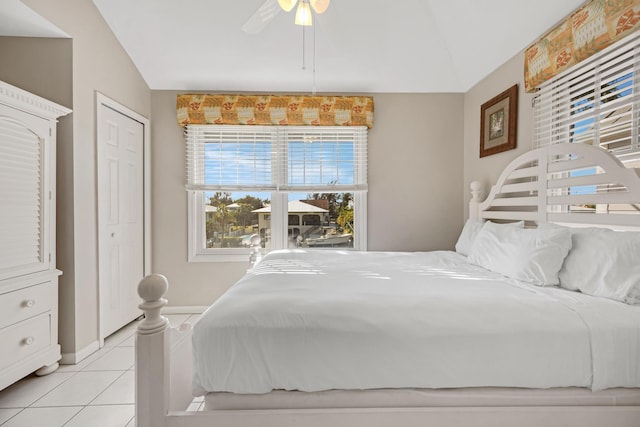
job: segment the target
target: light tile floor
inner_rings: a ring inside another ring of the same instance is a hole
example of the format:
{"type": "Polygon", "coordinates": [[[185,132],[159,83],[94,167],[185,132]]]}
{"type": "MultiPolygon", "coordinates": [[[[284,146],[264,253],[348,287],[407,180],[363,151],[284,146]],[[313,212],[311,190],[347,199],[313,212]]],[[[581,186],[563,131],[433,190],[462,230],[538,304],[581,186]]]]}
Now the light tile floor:
{"type": "MultiPolygon", "coordinates": [[[[25,378],[0,392],[0,426],[8,427],[135,427],[134,392],[135,387],[134,368],[135,357],[134,353],[136,322],[131,323],[108,337],[103,347],[76,365],[63,365],[52,374],[42,377],[30,376],[25,378]]],[[[177,326],[184,322],[194,323],[199,319],[199,315],[166,315],[172,326],[177,326]]],[[[203,404],[202,398],[196,398],[187,410],[200,410],[203,404]]]]}

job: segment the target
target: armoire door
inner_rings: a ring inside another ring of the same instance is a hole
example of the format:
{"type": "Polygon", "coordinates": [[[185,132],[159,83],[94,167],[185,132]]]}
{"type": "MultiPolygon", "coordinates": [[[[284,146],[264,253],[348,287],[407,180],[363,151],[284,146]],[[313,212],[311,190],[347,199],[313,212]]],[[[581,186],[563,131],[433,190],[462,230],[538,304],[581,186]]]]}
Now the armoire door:
{"type": "Polygon", "coordinates": [[[141,315],[138,305],[137,286],[144,274],[144,124],[103,104],[99,104],[97,153],[98,163],[98,209],[100,328],[100,339],[104,338],[141,315]]]}
{"type": "Polygon", "coordinates": [[[50,183],[47,178],[50,166],[46,160],[49,156],[49,120],[0,104],[0,280],[50,269],[49,230],[50,183]]]}

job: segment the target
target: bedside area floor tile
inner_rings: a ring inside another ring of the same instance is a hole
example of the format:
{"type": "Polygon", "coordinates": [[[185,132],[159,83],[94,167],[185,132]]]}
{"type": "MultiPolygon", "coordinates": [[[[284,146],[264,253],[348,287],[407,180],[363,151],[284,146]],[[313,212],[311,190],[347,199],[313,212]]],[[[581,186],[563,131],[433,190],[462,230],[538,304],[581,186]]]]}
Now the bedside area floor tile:
{"type": "MultiPolygon", "coordinates": [[[[52,374],[42,377],[31,375],[0,391],[0,427],[135,427],[135,336],[138,320],[124,327],[105,339],[104,346],[76,365],[63,365],[52,374]]],[[[178,326],[184,322],[196,323],[200,315],[178,314],[164,315],[169,319],[171,326],[178,326]]],[[[203,399],[195,399],[187,410],[194,411],[201,410],[203,406],[203,399]]]]}

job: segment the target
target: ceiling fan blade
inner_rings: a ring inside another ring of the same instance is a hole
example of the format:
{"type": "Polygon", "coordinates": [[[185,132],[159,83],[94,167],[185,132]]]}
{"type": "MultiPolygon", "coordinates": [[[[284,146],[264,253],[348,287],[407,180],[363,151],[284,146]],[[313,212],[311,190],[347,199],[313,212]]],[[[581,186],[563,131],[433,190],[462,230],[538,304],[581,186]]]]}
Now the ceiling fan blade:
{"type": "Polygon", "coordinates": [[[325,12],[328,7],[330,3],[330,0],[310,0],[310,3],[312,7],[317,14],[321,14],[325,12]]]}
{"type": "Polygon", "coordinates": [[[247,21],[241,28],[246,34],[257,34],[261,32],[273,18],[279,14],[281,9],[277,0],[266,0],[247,21]]]}

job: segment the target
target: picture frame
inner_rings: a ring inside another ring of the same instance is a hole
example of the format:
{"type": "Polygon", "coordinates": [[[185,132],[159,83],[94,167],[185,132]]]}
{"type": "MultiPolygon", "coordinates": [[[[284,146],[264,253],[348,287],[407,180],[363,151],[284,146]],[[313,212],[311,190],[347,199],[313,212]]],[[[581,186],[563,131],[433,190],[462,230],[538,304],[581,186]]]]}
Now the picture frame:
{"type": "Polygon", "coordinates": [[[516,84],[483,104],[481,108],[480,149],[480,158],[516,148],[517,134],[518,84],[516,84]]]}

